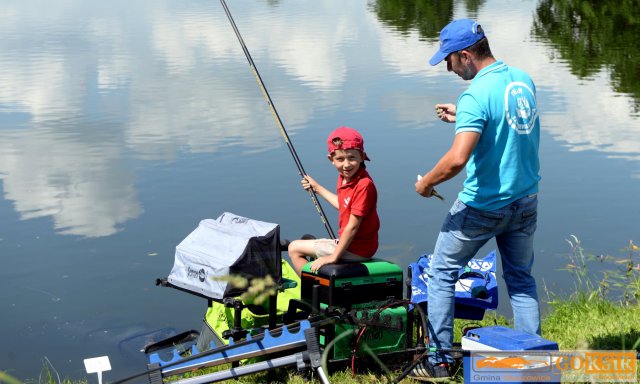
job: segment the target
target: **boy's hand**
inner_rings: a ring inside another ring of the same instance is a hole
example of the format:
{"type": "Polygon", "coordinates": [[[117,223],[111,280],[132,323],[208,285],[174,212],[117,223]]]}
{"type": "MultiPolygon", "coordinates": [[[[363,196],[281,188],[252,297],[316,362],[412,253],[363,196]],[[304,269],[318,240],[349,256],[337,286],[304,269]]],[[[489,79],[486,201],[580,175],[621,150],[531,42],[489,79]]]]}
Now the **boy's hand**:
{"type": "Polygon", "coordinates": [[[310,266],[310,269],[312,273],[316,273],[323,265],[328,264],[332,264],[336,262],[337,260],[332,256],[323,256],[325,257],[320,257],[313,261],[310,266]]]}
{"type": "Polygon", "coordinates": [[[308,175],[303,175],[303,179],[300,181],[303,188],[307,191],[312,193],[316,193],[329,202],[334,208],[339,209],[338,203],[338,199],[337,195],[329,191],[311,177],[308,175]]]}
{"type": "Polygon", "coordinates": [[[312,178],[308,175],[304,175],[302,180],[301,181],[302,186],[305,190],[309,190],[311,187],[315,192],[317,189],[318,183],[312,178]]]}

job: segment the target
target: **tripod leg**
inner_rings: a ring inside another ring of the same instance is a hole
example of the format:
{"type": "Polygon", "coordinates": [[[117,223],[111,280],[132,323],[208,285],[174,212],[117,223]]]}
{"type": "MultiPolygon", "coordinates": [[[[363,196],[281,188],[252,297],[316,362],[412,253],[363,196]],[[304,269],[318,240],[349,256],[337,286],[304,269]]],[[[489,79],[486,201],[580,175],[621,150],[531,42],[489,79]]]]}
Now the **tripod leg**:
{"type": "Polygon", "coordinates": [[[324,384],[330,384],[330,382],[327,377],[321,365],[316,368],[316,371],[320,380],[321,383],[324,384]]]}

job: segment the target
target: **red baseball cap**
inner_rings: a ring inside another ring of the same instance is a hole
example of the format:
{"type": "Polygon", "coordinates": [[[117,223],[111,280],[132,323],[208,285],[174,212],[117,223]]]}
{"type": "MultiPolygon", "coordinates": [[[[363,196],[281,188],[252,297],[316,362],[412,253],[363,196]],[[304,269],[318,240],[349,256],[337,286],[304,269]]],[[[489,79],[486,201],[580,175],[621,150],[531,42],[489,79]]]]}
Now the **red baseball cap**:
{"type": "Polygon", "coordinates": [[[335,150],[340,149],[344,150],[351,149],[356,149],[361,151],[364,156],[364,160],[370,160],[364,151],[364,141],[359,132],[352,128],[344,126],[341,126],[330,133],[327,140],[329,155],[331,155],[335,150]],[[338,146],[333,142],[338,139],[342,142],[338,146]]]}

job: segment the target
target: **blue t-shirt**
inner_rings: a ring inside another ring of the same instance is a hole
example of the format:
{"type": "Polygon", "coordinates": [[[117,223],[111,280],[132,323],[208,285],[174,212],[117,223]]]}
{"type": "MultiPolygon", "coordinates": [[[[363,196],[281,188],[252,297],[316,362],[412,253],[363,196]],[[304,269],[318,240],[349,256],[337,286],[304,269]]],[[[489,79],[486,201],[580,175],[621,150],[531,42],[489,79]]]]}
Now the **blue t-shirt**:
{"type": "Polygon", "coordinates": [[[472,81],[470,87],[458,98],[456,120],[456,134],[462,132],[480,132],[480,138],[467,164],[467,177],[459,197],[466,205],[483,210],[495,210],[527,195],[537,193],[540,178],[538,153],[540,133],[540,126],[537,106],[535,85],[529,76],[523,71],[506,65],[500,60],[479,71],[472,81]]]}

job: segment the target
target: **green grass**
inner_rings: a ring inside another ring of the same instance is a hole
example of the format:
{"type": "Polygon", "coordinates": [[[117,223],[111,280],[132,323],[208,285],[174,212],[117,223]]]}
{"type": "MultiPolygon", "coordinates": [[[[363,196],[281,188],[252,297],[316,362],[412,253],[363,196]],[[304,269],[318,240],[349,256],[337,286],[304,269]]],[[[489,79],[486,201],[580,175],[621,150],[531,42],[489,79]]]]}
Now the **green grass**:
{"type": "Polygon", "coordinates": [[[637,304],[629,305],[614,303],[599,299],[589,301],[586,295],[581,294],[572,300],[552,303],[554,310],[543,320],[543,336],[558,343],[560,349],[626,350],[633,349],[639,350],[638,345],[640,341],[640,308],[637,304]]]}
{"type": "MultiPolygon", "coordinates": [[[[558,343],[560,350],[634,350],[640,352],[640,290],[640,249],[632,242],[626,247],[622,249],[623,257],[616,257],[609,255],[594,256],[586,253],[578,239],[573,235],[568,242],[571,248],[567,270],[571,274],[575,284],[575,291],[567,296],[547,292],[550,310],[542,319],[542,336],[558,343]],[[590,273],[591,263],[609,263],[610,267],[599,274],[590,273]]],[[[273,372],[256,374],[233,380],[234,384],[279,383],[297,384],[310,383],[319,383],[318,379],[311,374],[300,375],[293,370],[280,369],[273,372]]],[[[350,370],[332,373],[328,379],[333,383],[356,384],[380,384],[390,382],[399,375],[400,371],[392,372],[388,375],[361,373],[354,377],[350,370]]],[[[492,311],[488,311],[480,323],[455,319],[454,341],[459,342],[464,328],[473,325],[487,326],[496,325],[513,326],[506,318],[497,315],[492,311]]],[[[86,384],[88,380],[80,380],[60,379],[58,374],[46,359],[38,384],[86,384]]],[[[0,383],[15,384],[21,382],[12,377],[6,372],[0,371],[0,383]]],[[[450,382],[463,383],[462,371],[456,373],[450,382]]],[[[228,368],[228,366],[220,366],[202,371],[209,372],[228,368]]],[[[414,384],[419,382],[406,378],[403,383],[414,384]]],[[[110,379],[115,374],[109,372],[110,379]]]]}

